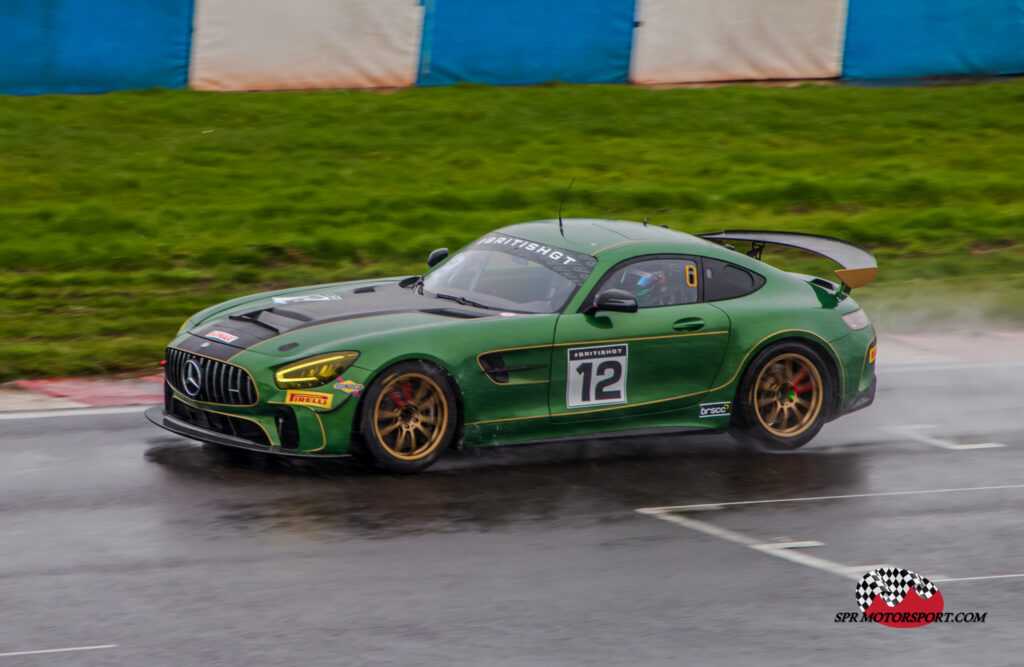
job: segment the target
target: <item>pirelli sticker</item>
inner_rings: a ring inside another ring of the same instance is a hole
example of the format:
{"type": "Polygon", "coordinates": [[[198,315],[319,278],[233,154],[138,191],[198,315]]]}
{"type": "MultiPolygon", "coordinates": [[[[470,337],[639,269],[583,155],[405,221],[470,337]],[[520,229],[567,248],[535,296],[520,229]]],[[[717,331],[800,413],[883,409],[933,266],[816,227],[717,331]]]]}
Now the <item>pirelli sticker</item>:
{"type": "Polygon", "coordinates": [[[334,396],[333,394],[318,392],[289,390],[286,395],[285,403],[288,405],[300,406],[314,408],[329,409],[332,407],[334,396]]]}

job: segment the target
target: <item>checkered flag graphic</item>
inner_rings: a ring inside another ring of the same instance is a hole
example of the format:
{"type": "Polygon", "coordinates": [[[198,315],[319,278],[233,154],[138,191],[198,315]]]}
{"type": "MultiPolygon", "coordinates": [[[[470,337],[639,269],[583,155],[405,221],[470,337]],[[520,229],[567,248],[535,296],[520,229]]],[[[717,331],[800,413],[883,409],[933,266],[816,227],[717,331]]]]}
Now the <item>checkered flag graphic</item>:
{"type": "Polygon", "coordinates": [[[937,589],[929,580],[914,572],[904,569],[880,568],[866,573],[856,588],[856,597],[858,605],[863,611],[867,611],[876,597],[880,594],[888,607],[894,607],[901,603],[910,590],[914,589],[922,599],[928,599],[936,593],[937,589]]]}

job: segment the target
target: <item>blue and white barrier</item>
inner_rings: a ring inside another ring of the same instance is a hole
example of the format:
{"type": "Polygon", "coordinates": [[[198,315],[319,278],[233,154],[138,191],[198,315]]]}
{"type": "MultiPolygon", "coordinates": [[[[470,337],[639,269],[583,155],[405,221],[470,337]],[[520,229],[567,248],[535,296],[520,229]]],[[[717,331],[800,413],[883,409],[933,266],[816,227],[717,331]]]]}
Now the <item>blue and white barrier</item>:
{"type": "Polygon", "coordinates": [[[67,93],[93,93],[119,89],[180,88],[187,84],[193,7],[193,0],[0,0],[0,93],[16,94],[67,93]]]}
{"type": "Polygon", "coordinates": [[[468,81],[495,84],[530,84],[553,80],[584,83],[673,83],[740,80],[835,78],[867,79],[1024,73],[1024,0],[514,0],[22,0],[0,0],[0,93],[19,94],[100,92],[121,89],[190,87],[212,90],[250,90],[432,86],[468,81]]]}

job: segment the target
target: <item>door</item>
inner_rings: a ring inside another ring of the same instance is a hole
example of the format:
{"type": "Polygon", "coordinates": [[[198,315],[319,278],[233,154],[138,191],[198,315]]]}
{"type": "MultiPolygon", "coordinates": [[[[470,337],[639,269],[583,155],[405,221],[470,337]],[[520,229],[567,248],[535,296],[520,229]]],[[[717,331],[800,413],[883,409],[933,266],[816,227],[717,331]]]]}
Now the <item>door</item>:
{"type": "Polygon", "coordinates": [[[637,313],[599,311],[595,314],[565,313],[556,322],[549,400],[552,418],[561,423],[585,420],[633,421],[622,428],[639,428],[645,425],[632,418],[684,409],[697,403],[713,382],[723,358],[731,334],[727,314],[710,304],[700,303],[699,267],[694,258],[658,255],[634,259],[611,268],[591,297],[603,289],[624,289],[633,294],[639,304],[637,313]]]}

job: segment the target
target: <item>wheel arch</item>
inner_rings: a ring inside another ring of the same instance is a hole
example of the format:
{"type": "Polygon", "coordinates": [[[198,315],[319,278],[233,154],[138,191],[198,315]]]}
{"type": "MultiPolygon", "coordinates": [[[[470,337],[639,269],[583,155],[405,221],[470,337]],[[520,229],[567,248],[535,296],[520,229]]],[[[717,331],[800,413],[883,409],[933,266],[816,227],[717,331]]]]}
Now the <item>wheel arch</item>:
{"type": "Polygon", "coordinates": [[[761,352],[771,346],[788,342],[797,342],[807,345],[816,351],[829,366],[827,370],[834,381],[830,387],[828,412],[826,418],[830,421],[841,413],[843,396],[845,389],[845,378],[843,368],[837,353],[825,338],[807,330],[777,332],[761,340],[748,351],[730,382],[734,383],[733,392],[733,401],[735,402],[743,380],[749,370],[750,366],[761,352]]]}
{"type": "MultiPolygon", "coordinates": [[[[448,379],[456,400],[456,430],[451,447],[455,449],[461,442],[464,428],[465,414],[464,398],[460,385],[451,370],[442,362],[434,356],[420,354],[394,358],[379,366],[365,381],[365,386],[368,387],[391,368],[400,363],[415,361],[426,363],[440,371],[448,379]]],[[[365,408],[365,401],[360,401],[353,416],[351,434],[352,442],[361,442],[361,435],[360,428],[365,408]]]]}

